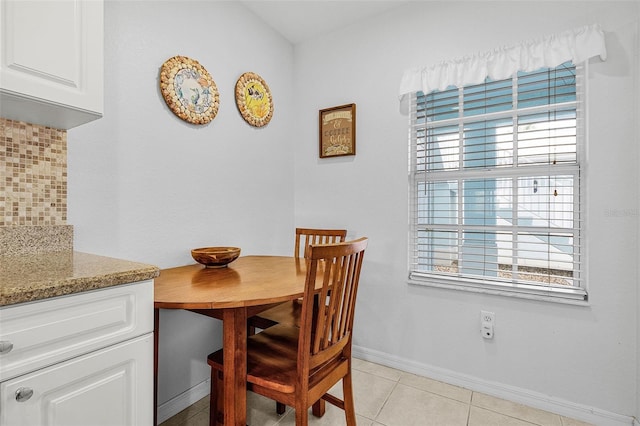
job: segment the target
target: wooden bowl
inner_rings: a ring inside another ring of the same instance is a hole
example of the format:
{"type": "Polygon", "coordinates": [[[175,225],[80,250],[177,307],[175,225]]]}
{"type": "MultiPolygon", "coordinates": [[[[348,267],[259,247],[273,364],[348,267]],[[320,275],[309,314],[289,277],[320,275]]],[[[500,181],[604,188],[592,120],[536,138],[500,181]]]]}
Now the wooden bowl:
{"type": "Polygon", "coordinates": [[[241,249],[236,247],[206,247],[202,248],[191,249],[191,254],[194,260],[208,268],[221,268],[225,267],[240,256],[241,249]]]}

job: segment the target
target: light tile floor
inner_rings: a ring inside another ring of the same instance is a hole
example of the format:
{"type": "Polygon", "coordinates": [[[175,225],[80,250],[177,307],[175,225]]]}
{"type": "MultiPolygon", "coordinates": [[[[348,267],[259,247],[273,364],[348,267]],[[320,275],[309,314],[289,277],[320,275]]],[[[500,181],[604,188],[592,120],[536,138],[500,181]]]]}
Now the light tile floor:
{"type": "MultiPolygon", "coordinates": [[[[583,422],[458,387],[365,361],[354,359],[353,367],[355,404],[357,416],[357,425],[362,426],[502,426],[590,426],[583,422]]],[[[252,426],[295,426],[295,416],[290,408],[282,416],[276,415],[274,402],[261,396],[248,392],[247,423],[252,426]]],[[[160,426],[207,426],[209,419],[208,397],[202,399],[166,421],[160,426]]],[[[345,424],[343,411],[327,403],[325,416],[316,418],[309,414],[309,424],[313,426],[337,426],[345,424]]],[[[337,396],[342,397],[341,383],[331,391],[337,396]]]]}

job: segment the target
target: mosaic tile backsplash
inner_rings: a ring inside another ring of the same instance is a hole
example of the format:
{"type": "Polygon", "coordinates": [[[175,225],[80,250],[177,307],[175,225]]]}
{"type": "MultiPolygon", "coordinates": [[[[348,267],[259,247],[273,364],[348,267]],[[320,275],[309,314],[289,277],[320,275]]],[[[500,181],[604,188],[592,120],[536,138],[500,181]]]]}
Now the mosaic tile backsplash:
{"type": "Polygon", "coordinates": [[[67,218],[67,131],[23,122],[0,118],[0,226],[40,226],[65,225],[67,218]]]}

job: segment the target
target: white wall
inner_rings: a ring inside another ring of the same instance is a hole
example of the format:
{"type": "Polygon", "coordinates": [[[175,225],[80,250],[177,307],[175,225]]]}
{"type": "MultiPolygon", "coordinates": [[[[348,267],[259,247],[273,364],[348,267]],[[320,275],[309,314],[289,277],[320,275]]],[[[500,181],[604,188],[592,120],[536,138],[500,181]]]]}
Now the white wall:
{"type": "MultiPolygon", "coordinates": [[[[293,226],[345,226],[353,237],[370,236],[358,306],[355,342],[361,354],[391,363],[400,362],[407,368],[472,380],[529,395],[541,395],[576,406],[627,416],[639,414],[637,350],[638,346],[638,218],[631,215],[610,215],[611,210],[624,211],[638,207],[638,104],[629,93],[638,93],[638,34],[638,3],[546,3],[414,2],[340,32],[292,47],[250,12],[235,2],[109,2],[105,3],[105,118],[69,131],[69,223],[74,225],[76,250],[153,263],[163,268],[190,263],[189,248],[204,245],[238,245],[246,253],[290,253],[293,226]],[[590,307],[577,307],[407,285],[407,117],[398,114],[397,89],[404,68],[430,64],[599,21],[606,31],[610,59],[590,66],[590,136],[588,170],[588,256],[590,307]],[[211,73],[221,93],[221,111],[211,124],[197,127],[181,121],[168,110],[157,88],[160,64],[173,55],[186,55],[200,61],[211,73]],[[318,160],[317,112],[320,108],[357,102],[357,156],[318,160]],[[233,90],[237,77],[248,70],[264,76],[274,94],[275,116],[264,129],[251,128],[241,119],[234,105],[233,90]],[[479,309],[496,312],[496,338],[485,342],[479,334],[479,309]]],[[[209,373],[203,357],[219,344],[221,326],[215,321],[185,312],[163,312],[161,319],[160,404],[200,384],[209,373]]]]}
{"type": "MultiPolygon", "coordinates": [[[[202,246],[229,245],[241,247],[243,254],[290,253],[293,249],[293,134],[291,127],[294,102],[292,90],[292,46],[240,4],[233,2],[105,2],[105,118],[68,132],[69,204],[68,223],[74,225],[76,250],[155,264],[162,268],[192,263],[189,249],[202,246]],[[220,91],[220,107],[217,117],[206,126],[195,126],[180,120],[167,107],[159,91],[159,70],[164,61],[175,55],[187,56],[199,61],[211,74],[220,91]],[[258,129],[245,123],[235,107],[234,89],[237,78],[247,70],[260,74],[271,87],[276,113],[268,126],[258,129]]],[[[161,311],[159,402],[163,403],[207,379],[209,372],[205,355],[220,347],[221,326],[218,321],[182,311],[161,311]]]]}
{"type": "Polygon", "coordinates": [[[639,3],[585,2],[523,2],[501,3],[477,2],[412,2],[393,11],[325,37],[295,46],[295,92],[306,94],[296,99],[298,125],[295,164],[295,224],[345,226],[353,237],[370,236],[359,296],[354,339],[359,354],[417,371],[426,371],[492,390],[513,390],[529,402],[553,400],[557,408],[566,402],[572,414],[588,418],[591,409],[614,422],[637,414],[637,386],[638,218],[628,212],[638,207],[638,104],[633,95],[638,83],[637,42],[639,3]],[[407,285],[407,118],[399,113],[397,94],[402,73],[408,67],[429,65],[593,23],[599,21],[606,33],[609,58],[605,63],[593,60],[589,69],[589,120],[587,224],[589,307],[575,306],[407,285]],[[357,103],[357,156],[318,160],[317,147],[317,110],[350,102],[357,103]],[[480,309],[496,312],[495,339],[483,341],[478,330],[480,309]]]}

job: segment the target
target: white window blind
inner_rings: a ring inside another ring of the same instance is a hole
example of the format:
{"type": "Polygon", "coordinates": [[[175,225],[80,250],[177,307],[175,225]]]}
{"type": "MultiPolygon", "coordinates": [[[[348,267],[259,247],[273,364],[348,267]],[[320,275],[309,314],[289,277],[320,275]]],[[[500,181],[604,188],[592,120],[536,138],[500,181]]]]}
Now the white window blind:
{"type": "Polygon", "coordinates": [[[438,91],[413,93],[411,107],[410,191],[411,207],[410,278],[413,282],[468,287],[484,290],[503,291],[586,300],[583,267],[583,193],[581,168],[583,153],[582,67],[568,62],[556,67],[515,73],[513,77],[438,91]]]}

